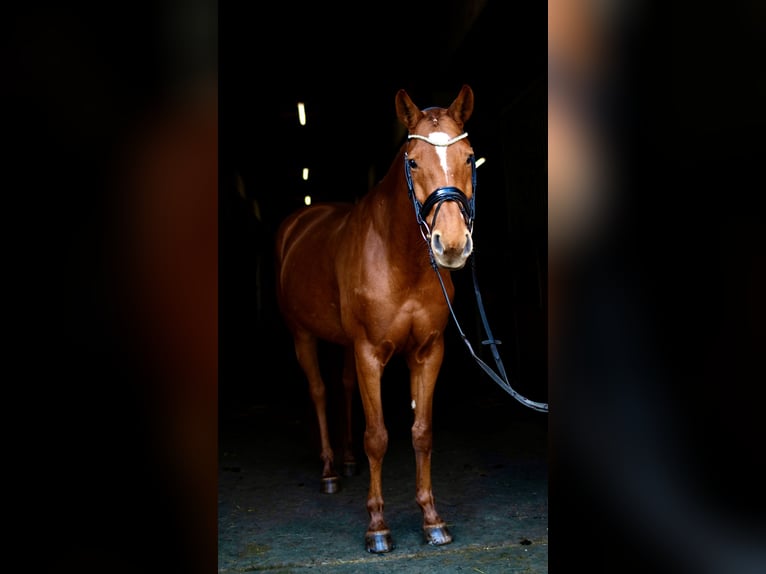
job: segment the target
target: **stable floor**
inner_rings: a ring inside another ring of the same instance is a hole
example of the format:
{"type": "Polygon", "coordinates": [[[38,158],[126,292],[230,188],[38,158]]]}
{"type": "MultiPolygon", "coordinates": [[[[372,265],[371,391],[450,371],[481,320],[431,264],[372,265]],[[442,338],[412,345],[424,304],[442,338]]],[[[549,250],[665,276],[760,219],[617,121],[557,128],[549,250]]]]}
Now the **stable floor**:
{"type": "Polygon", "coordinates": [[[438,511],[448,525],[453,538],[452,544],[436,547],[423,543],[420,510],[415,501],[415,465],[410,436],[411,416],[407,410],[406,397],[386,399],[389,446],[382,468],[386,518],[396,546],[392,552],[377,555],[366,552],[363,541],[368,519],[365,507],[369,474],[361,443],[362,419],[354,419],[358,434],[358,475],[343,478],[340,492],[324,495],[319,488],[321,469],[315,420],[303,383],[295,382],[296,393],[288,392],[269,398],[246,400],[223,409],[219,418],[218,567],[221,574],[254,571],[344,573],[543,573],[548,571],[548,508],[547,415],[527,409],[487,381],[475,382],[484,391],[466,398],[445,390],[445,399],[434,403],[434,448],[432,458],[433,489],[438,511]]]}

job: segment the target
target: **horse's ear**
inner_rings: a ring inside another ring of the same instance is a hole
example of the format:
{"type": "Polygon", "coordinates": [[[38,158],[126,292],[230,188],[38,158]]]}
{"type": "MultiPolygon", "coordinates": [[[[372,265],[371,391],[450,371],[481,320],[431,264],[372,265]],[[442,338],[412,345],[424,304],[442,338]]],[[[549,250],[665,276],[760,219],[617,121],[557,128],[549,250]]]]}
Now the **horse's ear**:
{"type": "Polygon", "coordinates": [[[423,116],[423,114],[417,106],[413,102],[407,93],[404,89],[400,89],[397,93],[395,102],[397,115],[400,121],[408,130],[412,130],[423,116]]]}
{"type": "Polygon", "coordinates": [[[469,85],[464,84],[459,93],[448,109],[448,114],[457,122],[462,126],[470,117],[472,113],[474,104],[474,99],[473,92],[469,85]]]}

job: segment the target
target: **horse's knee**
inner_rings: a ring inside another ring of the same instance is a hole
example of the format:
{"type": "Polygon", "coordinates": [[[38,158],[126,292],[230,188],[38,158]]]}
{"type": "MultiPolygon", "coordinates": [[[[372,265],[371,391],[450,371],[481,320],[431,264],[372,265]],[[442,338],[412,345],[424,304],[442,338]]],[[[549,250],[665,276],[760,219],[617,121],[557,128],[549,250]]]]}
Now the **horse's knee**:
{"type": "Polygon", "coordinates": [[[326,392],[325,385],[321,381],[319,382],[309,381],[309,391],[312,399],[315,404],[323,404],[326,400],[326,392]]]}
{"type": "Polygon", "coordinates": [[[412,440],[413,448],[418,451],[426,451],[432,449],[432,429],[430,425],[420,422],[416,422],[412,428],[412,440]]]}
{"type": "Polygon", "coordinates": [[[365,450],[368,456],[378,457],[382,457],[386,450],[388,445],[388,434],[386,428],[381,426],[379,427],[369,428],[365,430],[364,438],[365,450]]]}

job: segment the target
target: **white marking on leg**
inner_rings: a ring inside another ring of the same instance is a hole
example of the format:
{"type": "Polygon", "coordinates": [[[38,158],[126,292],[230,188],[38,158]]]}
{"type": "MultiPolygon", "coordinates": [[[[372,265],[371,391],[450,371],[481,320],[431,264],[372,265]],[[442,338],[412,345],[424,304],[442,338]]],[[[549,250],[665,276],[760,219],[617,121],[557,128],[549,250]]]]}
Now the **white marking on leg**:
{"type": "Polygon", "coordinates": [[[416,407],[416,401],[413,399],[411,402],[411,408],[414,410],[416,407]]]}

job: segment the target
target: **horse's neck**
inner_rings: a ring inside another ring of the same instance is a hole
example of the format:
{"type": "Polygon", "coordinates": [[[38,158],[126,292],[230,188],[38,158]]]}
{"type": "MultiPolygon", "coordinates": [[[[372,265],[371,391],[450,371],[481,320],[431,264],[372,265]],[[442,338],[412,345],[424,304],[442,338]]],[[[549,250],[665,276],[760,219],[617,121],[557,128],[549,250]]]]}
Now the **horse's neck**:
{"type": "Polygon", "coordinates": [[[416,271],[425,270],[432,273],[427,244],[418,225],[416,211],[408,192],[404,171],[403,154],[400,154],[394,161],[387,174],[370,192],[367,197],[371,220],[375,228],[376,234],[380,236],[387,247],[389,261],[395,261],[400,268],[410,268],[416,271]]]}

